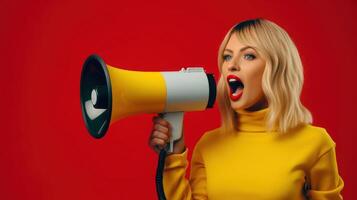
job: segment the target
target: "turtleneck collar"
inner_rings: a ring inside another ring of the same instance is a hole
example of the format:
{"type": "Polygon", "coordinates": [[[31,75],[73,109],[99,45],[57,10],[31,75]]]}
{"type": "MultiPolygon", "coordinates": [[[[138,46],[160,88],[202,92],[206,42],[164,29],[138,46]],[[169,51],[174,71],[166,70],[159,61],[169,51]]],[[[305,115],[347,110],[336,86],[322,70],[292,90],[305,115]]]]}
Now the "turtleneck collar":
{"type": "Polygon", "coordinates": [[[248,132],[268,132],[268,129],[266,125],[266,117],[269,110],[269,108],[265,108],[257,111],[255,111],[237,110],[238,118],[238,129],[239,131],[248,132]]]}

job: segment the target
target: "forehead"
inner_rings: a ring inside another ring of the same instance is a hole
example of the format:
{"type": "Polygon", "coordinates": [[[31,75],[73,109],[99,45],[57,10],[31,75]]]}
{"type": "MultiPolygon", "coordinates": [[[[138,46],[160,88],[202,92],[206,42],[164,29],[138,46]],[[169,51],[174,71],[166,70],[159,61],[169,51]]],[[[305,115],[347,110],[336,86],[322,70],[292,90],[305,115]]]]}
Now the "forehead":
{"type": "Polygon", "coordinates": [[[235,49],[239,49],[244,46],[245,46],[238,38],[237,34],[235,33],[233,33],[230,37],[226,46],[226,48],[233,50],[235,49]]]}
{"type": "Polygon", "coordinates": [[[248,43],[245,41],[240,40],[237,33],[232,33],[232,34],[229,39],[228,41],[225,49],[229,49],[233,51],[238,51],[243,48],[247,46],[253,46],[253,45],[248,43]]]}

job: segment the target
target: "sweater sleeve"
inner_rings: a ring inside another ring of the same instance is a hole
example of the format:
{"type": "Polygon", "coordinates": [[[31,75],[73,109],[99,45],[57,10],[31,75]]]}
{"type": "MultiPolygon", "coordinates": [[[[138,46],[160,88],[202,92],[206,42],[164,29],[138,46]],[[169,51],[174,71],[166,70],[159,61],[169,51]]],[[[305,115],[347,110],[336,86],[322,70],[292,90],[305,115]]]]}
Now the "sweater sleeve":
{"type": "Polygon", "coordinates": [[[181,154],[172,154],[167,157],[165,163],[164,176],[163,180],[164,186],[164,191],[167,199],[174,200],[202,200],[207,199],[206,186],[206,176],[204,164],[202,157],[199,151],[195,148],[192,158],[191,170],[190,181],[186,177],[186,171],[188,164],[187,158],[188,148],[181,154]]]}
{"type": "Polygon", "coordinates": [[[308,198],[312,200],[342,200],[341,190],[343,189],[344,183],[341,177],[339,176],[337,164],[335,150],[335,145],[333,145],[327,152],[320,156],[316,163],[312,166],[309,173],[310,185],[310,189],[307,194],[308,198]]]}

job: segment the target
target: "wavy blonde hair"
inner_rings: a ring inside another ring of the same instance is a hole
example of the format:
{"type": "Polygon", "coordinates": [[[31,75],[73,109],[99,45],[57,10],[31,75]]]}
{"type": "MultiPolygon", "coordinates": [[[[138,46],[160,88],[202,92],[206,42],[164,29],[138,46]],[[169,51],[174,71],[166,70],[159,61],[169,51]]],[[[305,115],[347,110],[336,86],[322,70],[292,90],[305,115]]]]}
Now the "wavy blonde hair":
{"type": "Polygon", "coordinates": [[[217,99],[221,115],[222,122],[221,127],[226,131],[230,131],[237,130],[238,124],[238,115],[231,107],[226,86],[226,82],[222,76],[223,52],[231,36],[235,35],[243,43],[254,46],[260,55],[266,60],[266,64],[262,80],[262,87],[269,106],[267,117],[267,127],[271,132],[275,127],[279,133],[285,133],[292,129],[302,125],[312,123],[312,116],[308,109],[303,106],[300,100],[301,91],[303,86],[303,66],[297,48],[285,30],[284,30],[276,24],[268,20],[259,18],[251,20],[244,21],[231,28],[226,35],[220,46],[218,56],[218,64],[221,75],[217,87],[217,99]]]}

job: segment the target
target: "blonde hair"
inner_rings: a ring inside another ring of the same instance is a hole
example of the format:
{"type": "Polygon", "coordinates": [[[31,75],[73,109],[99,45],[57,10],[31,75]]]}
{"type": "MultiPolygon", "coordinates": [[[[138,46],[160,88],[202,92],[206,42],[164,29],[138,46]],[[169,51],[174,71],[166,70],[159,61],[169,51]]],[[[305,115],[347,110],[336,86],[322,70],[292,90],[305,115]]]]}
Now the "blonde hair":
{"type": "Polygon", "coordinates": [[[223,52],[231,36],[236,35],[241,42],[254,46],[260,55],[266,60],[266,64],[262,80],[262,85],[263,91],[268,102],[269,109],[267,115],[267,127],[270,131],[277,127],[277,132],[285,133],[292,129],[302,125],[312,123],[312,117],[310,112],[302,104],[300,100],[300,96],[303,84],[303,68],[298,51],[294,43],[289,36],[286,31],[271,21],[264,19],[255,19],[242,22],[232,27],[226,35],[220,46],[218,56],[218,64],[221,75],[217,87],[217,99],[221,115],[222,122],[221,127],[226,131],[230,131],[237,130],[238,122],[238,115],[231,107],[226,86],[226,82],[222,76],[223,52]]]}

